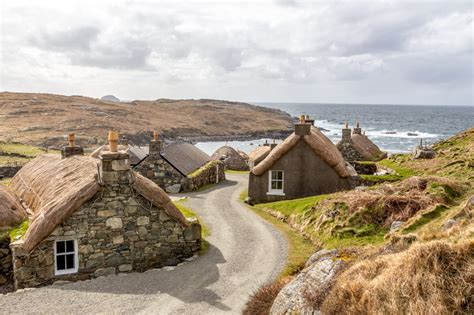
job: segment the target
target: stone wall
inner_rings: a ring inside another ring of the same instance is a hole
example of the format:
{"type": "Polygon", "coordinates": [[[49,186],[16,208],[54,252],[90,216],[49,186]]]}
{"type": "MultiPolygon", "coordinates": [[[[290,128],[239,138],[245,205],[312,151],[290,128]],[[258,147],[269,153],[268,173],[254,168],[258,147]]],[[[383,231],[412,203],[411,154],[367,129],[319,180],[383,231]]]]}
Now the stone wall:
{"type": "Polygon", "coordinates": [[[179,172],[165,160],[161,156],[157,155],[150,155],[141,163],[135,167],[135,170],[139,172],[142,175],[148,178],[157,184],[163,189],[178,184],[183,187],[187,187],[188,179],[179,172]]]}
{"type": "Polygon", "coordinates": [[[9,246],[10,242],[10,238],[8,237],[4,237],[6,238],[0,239],[0,286],[1,286],[11,281],[13,277],[13,272],[12,259],[11,252],[9,246]]]}
{"type": "Polygon", "coordinates": [[[104,185],[101,191],[87,203],[73,213],[64,223],[57,227],[51,236],[41,242],[37,248],[29,255],[23,251],[21,241],[12,244],[16,288],[32,287],[48,284],[58,280],[72,280],[85,279],[124,272],[139,271],[170,265],[175,265],[200,250],[201,240],[201,225],[195,220],[186,228],[168,216],[163,209],[157,208],[131,188],[129,182],[133,179],[125,164],[120,161],[113,161],[111,165],[102,163],[101,176],[104,185]],[[55,240],[70,240],[71,238],[77,241],[79,256],[79,270],[75,274],[55,276],[54,250],[55,240]]]}
{"type": "Polygon", "coordinates": [[[0,166],[0,179],[4,178],[8,178],[12,177],[20,170],[22,166],[0,166]]]}
{"type": "Polygon", "coordinates": [[[355,169],[358,174],[372,175],[376,173],[377,171],[377,167],[376,163],[372,162],[358,162],[355,161],[351,162],[351,164],[355,169]]]}
{"type": "Polygon", "coordinates": [[[211,161],[201,168],[195,172],[195,176],[190,176],[187,185],[185,189],[190,191],[197,190],[204,186],[217,183],[225,180],[225,167],[221,161],[211,161]]]}
{"type": "Polygon", "coordinates": [[[344,159],[349,162],[354,166],[352,162],[357,161],[363,161],[365,160],[353,147],[350,141],[342,141],[337,144],[337,147],[341,153],[344,159]]]}

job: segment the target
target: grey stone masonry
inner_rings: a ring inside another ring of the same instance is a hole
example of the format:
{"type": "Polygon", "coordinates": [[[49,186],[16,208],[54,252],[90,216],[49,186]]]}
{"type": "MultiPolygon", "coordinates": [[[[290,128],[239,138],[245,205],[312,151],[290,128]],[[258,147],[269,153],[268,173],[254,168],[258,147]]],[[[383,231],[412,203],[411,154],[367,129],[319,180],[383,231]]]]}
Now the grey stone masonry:
{"type": "Polygon", "coordinates": [[[61,156],[63,159],[74,155],[84,155],[84,151],[82,147],[78,146],[70,147],[71,146],[66,146],[61,148],[61,156]]]}
{"type": "Polygon", "coordinates": [[[13,276],[13,272],[12,259],[11,251],[9,247],[10,239],[9,237],[4,237],[6,238],[0,239],[0,286],[1,286],[12,280],[13,276]]]}
{"type": "Polygon", "coordinates": [[[75,211],[67,220],[57,227],[50,237],[44,240],[29,254],[22,249],[22,240],[11,244],[13,254],[15,287],[19,288],[39,286],[52,283],[58,280],[77,280],[136,271],[141,272],[148,269],[177,264],[200,250],[201,242],[201,225],[195,220],[185,227],[167,215],[163,209],[155,206],[136,192],[131,185],[135,177],[128,166],[128,154],[105,152],[101,155],[100,172],[101,190],[88,202],[75,211]],[[78,255],[78,271],[70,274],[56,275],[54,247],[57,240],[74,240],[77,245],[78,255]]]}

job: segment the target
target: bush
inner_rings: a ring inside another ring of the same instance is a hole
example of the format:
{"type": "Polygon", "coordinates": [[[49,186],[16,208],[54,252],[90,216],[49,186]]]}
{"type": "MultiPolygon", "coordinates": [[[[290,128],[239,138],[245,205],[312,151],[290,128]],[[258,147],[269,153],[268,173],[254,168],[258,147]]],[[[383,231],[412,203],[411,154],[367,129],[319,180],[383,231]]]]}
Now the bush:
{"type": "Polygon", "coordinates": [[[468,314],[474,313],[474,241],[470,240],[455,245],[439,241],[415,245],[400,253],[380,256],[375,259],[367,259],[357,263],[342,274],[337,280],[323,304],[321,309],[324,314],[468,314]]]}
{"type": "Polygon", "coordinates": [[[243,312],[244,315],[264,315],[269,314],[271,308],[274,301],[278,294],[284,286],[289,280],[278,280],[278,281],[262,286],[254,292],[247,303],[245,308],[243,312]]]}

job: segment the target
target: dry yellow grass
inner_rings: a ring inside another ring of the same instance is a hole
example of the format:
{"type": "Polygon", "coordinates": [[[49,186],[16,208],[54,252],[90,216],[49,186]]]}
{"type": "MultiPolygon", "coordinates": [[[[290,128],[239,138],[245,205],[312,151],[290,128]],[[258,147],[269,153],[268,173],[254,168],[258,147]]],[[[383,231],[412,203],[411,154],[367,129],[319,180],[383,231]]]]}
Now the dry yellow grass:
{"type": "Polygon", "coordinates": [[[168,136],[194,137],[199,136],[229,136],[258,134],[291,129],[292,120],[289,115],[281,111],[242,103],[213,100],[175,100],[135,101],[127,103],[117,103],[79,96],[67,96],[47,94],[21,93],[0,92],[0,135],[7,138],[3,141],[16,141],[44,146],[55,145],[65,142],[61,137],[69,132],[75,132],[82,143],[91,144],[104,140],[108,130],[113,129],[127,135],[132,141],[137,143],[152,136],[152,130],[157,130],[168,136]]]}
{"type": "Polygon", "coordinates": [[[362,260],[351,267],[339,277],[322,305],[322,311],[326,314],[472,314],[474,310],[474,240],[470,240],[457,244],[452,244],[442,241],[438,241],[414,245],[407,250],[399,253],[380,256],[374,259],[362,260]]]}

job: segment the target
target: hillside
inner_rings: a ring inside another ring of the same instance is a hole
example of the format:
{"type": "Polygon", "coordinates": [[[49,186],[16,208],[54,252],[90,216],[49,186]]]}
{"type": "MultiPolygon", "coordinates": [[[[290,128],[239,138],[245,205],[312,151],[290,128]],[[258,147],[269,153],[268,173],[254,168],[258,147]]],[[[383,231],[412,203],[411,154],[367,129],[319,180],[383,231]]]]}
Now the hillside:
{"type": "MultiPolygon", "coordinates": [[[[474,128],[434,145],[437,156],[429,160],[413,160],[409,154],[401,154],[379,162],[382,167],[391,168],[394,172],[389,180],[370,187],[301,199],[256,205],[256,210],[268,213],[286,223],[323,250],[311,256],[303,271],[288,285],[283,285],[288,279],[270,286],[279,290],[273,290],[271,299],[276,298],[272,310],[279,313],[291,306],[293,312],[321,310],[329,314],[349,313],[353,314],[382,313],[429,313],[472,313],[474,306],[474,206],[474,128]],[[332,268],[329,276],[320,277],[321,271],[328,267],[332,268]],[[411,299],[402,298],[408,294],[411,299]]],[[[260,307],[262,292],[268,292],[269,287],[263,287],[249,305],[249,311],[260,307]]],[[[268,295],[263,294],[268,308],[268,295]]]]}
{"type": "Polygon", "coordinates": [[[291,130],[292,120],[288,114],[281,111],[243,103],[204,99],[198,100],[179,100],[161,99],[154,101],[113,102],[80,96],[67,96],[48,94],[2,92],[0,96],[0,141],[10,142],[14,141],[47,147],[63,144],[63,135],[74,131],[84,146],[93,145],[104,141],[108,130],[115,129],[126,135],[137,144],[144,143],[151,138],[152,130],[158,130],[167,137],[175,137],[227,139],[269,135],[274,135],[291,130]]]}

